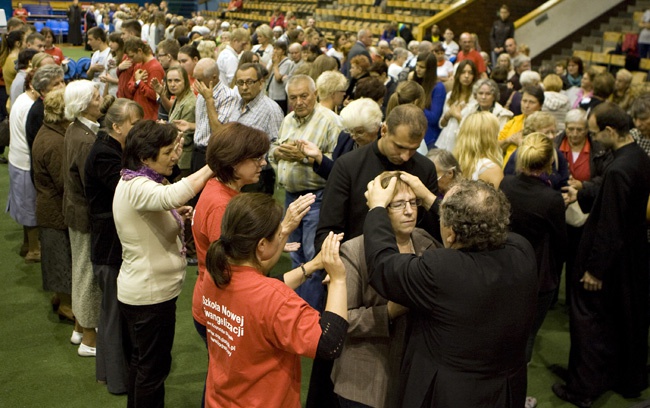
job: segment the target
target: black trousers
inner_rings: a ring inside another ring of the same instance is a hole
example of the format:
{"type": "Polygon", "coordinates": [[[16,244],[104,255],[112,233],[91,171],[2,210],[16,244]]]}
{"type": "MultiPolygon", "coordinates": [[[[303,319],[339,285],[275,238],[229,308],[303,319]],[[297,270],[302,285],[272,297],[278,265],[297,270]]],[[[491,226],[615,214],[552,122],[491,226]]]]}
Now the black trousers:
{"type": "Polygon", "coordinates": [[[128,399],[127,408],[164,407],[164,397],[165,393],[164,382],[170,371],[172,358],[171,353],[174,338],[177,297],[168,301],[157,304],[140,306],[129,305],[119,302],[120,310],[124,319],[124,342],[125,354],[129,359],[128,399]]]}

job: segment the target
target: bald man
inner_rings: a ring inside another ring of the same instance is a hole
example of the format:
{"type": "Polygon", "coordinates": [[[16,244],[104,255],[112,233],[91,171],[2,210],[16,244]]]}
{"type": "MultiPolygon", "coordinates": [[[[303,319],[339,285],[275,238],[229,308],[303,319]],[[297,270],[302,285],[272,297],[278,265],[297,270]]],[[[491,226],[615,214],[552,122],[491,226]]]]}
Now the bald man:
{"type": "Polygon", "coordinates": [[[470,33],[466,32],[461,34],[459,42],[461,50],[457,55],[456,64],[457,64],[466,59],[472,60],[477,68],[480,77],[487,78],[486,67],[485,62],[482,57],[478,51],[474,49],[474,42],[472,37],[470,33]]]}

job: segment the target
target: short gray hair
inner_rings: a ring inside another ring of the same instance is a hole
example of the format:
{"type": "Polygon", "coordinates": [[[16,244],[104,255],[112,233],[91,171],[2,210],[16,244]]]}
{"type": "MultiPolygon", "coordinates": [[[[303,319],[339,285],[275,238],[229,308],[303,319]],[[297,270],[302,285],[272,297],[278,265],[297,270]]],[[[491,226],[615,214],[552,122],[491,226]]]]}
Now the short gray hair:
{"type": "Polygon", "coordinates": [[[633,119],[637,119],[641,118],[645,119],[650,113],[650,93],[643,93],[636,98],[632,104],[630,108],[630,114],[633,119]]]}
{"type": "Polygon", "coordinates": [[[510,204],[503,192],[480,180],[461,180],[449,190],[440,207],[440,219],[442,224],[452,229],[456,235],[456,242],[461,245],[464,249],[472,251],[480,251],[496,249],[502,246],[506,241],[508,234],[508,228],[510,216],[510,204]]]}
{"type": "Polygon", "coordinates": [[[360,127],[364,127],[368,132],[377,131],[381,124],[382,114],[380,107],[376,102],[369,98],[361,98],[351,102],[341,111],[340,115],[344,127],[348,129],[352,129],[360,127]]]}
{"type": "Polygon", "coordinates": [[[405,48],[399,47],[398,47],[393,50],[394,59],[396,60],[402,57],[408,57],[408,52],[405,48]]]}
{"type": "Polygon", "coordinates": [[[484,78],[476,81],[472,89],[472,94],[476,99],[477,92],[483,85],[487,85],[490,89],[491,92],[495,99],[495,103],[499,101],[500,97],[500,92],[498,86],[495,81],[491,79],[484,78]]]}
{"type": "Polygon", "coordinates": [[[289,91],[289,87],[295,84],[296,83],[304,81],[308,83],[309,90],[312,92],[316,92],[316,85],[314,81],[310,76],[306,75],[294,75],[288,80],[286,85],[285,87],[285,91],[288,95],[289,91]]]}
{"type": "Polygon", "coordinates": [[[581,109],[573,109],[568,111],[565,117],[565,123],[577,123],[575,122],[582,123],[586,125],[587,125],[587,112],[581,109]]]}
{"type": "Polygon", "coordinates": [[[65,107],[65,115],[67,119],[72,121],[79,116],[87,109],[92,99],[94,90],[97,89],[94,83],[88,80],[78,80],[69,83],[66,87],[64,95],[65,107]]]}
{"type": "Polygon", "coordinates": [[[37,69],[31,82],[32,87],[39,93],[45,90],[54,79],[58,78],[62,78],[64,75],[63,69],[57,65],[46,65],[37,69]]]}
{"type": "Polygon", "coordinates": [[[535,71],[529,70],[521,73],[520,76],[519,80],[522,87],[528,85],[536,86],[537,85],[541,82],[541,78],[540,74],[535,71]]]}
{"type": "Polygon", "coordinates": [[[512,64],[514,68],[516,68],[520,66],[524,63],[527,62],[531,62],[531,58],[523,54],[521,54],[514,58],[513,57],[512,64]]]}

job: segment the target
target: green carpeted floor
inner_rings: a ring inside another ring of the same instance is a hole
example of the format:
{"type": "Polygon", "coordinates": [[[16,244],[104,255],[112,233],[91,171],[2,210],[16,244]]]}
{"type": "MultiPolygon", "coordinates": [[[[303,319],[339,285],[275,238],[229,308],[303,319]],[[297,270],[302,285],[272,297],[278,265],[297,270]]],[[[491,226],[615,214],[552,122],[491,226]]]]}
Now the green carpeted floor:
{"type": "MultiPolygon", "coordinates": [[[[103,386],[96,383],[94,358],[78,358],[75,347],[68,342],[73,324],[59,321],[49,306],[50,294],[42,291],[40,264],[26,265],[18,253],[22,238],[22,228],[3,212],[0,218],[0,407],[18,408],[23,407],[75,408],[80,407],[123,407],[126,403],[126,397],[110,395],[103,386]]],[[[207,361],[205,347],[194,329],[191,314],[191,297],[197,269],[189,267],[183,292],[178,301],[177,319],[172,368],[166,383],[166,402],[169,407],[199,407],[207,361]]],[[[529,368],[529,395],[537,397],[540,407],[572,407],[554,396],[549,387],[559,379],[552,371],[552,367],[566,367],[569,349],[568,319],[562,306],[550,311],[536,343],[534,356],[529,368]]],[[[650,388],[637,400],[625,400],[613,393],[608,393],[599,399],[595,407],[629,407],[650,398],[650,388]]],[[[0,202],[4,207],[8,191],[8,171],[6,165],[0,165],[0,202]]],[[[63,49],[66,55],[75,59],[90,54],[79,47],[63,49]]],[[[303,359],[303,402],[311,363],[303,359]]],[[[284,256],[275,271],[287,271],[289,263],[284,256]]]]}

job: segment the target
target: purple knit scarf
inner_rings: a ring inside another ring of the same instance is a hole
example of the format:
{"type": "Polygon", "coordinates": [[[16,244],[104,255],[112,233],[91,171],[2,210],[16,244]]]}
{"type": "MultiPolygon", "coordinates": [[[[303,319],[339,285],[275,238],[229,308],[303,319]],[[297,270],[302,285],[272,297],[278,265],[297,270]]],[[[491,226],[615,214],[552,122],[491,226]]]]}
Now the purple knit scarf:
{"type": "MultiPolygon", "coordinates": [[[[166,178],[157,172],[147,166],[141,166],[138,170],[122,169],[120,173],[122,180],[127,181],[131,180],[137,177],[145,177],[160,184],[169,184],[166,178]]],[[[172,209],[171,212],[179,227],[179,237],[183,245],[182,246],[181,255],[185,258],[187,251],[184,234],[184,221],[176,209],[172,209]]]]}

